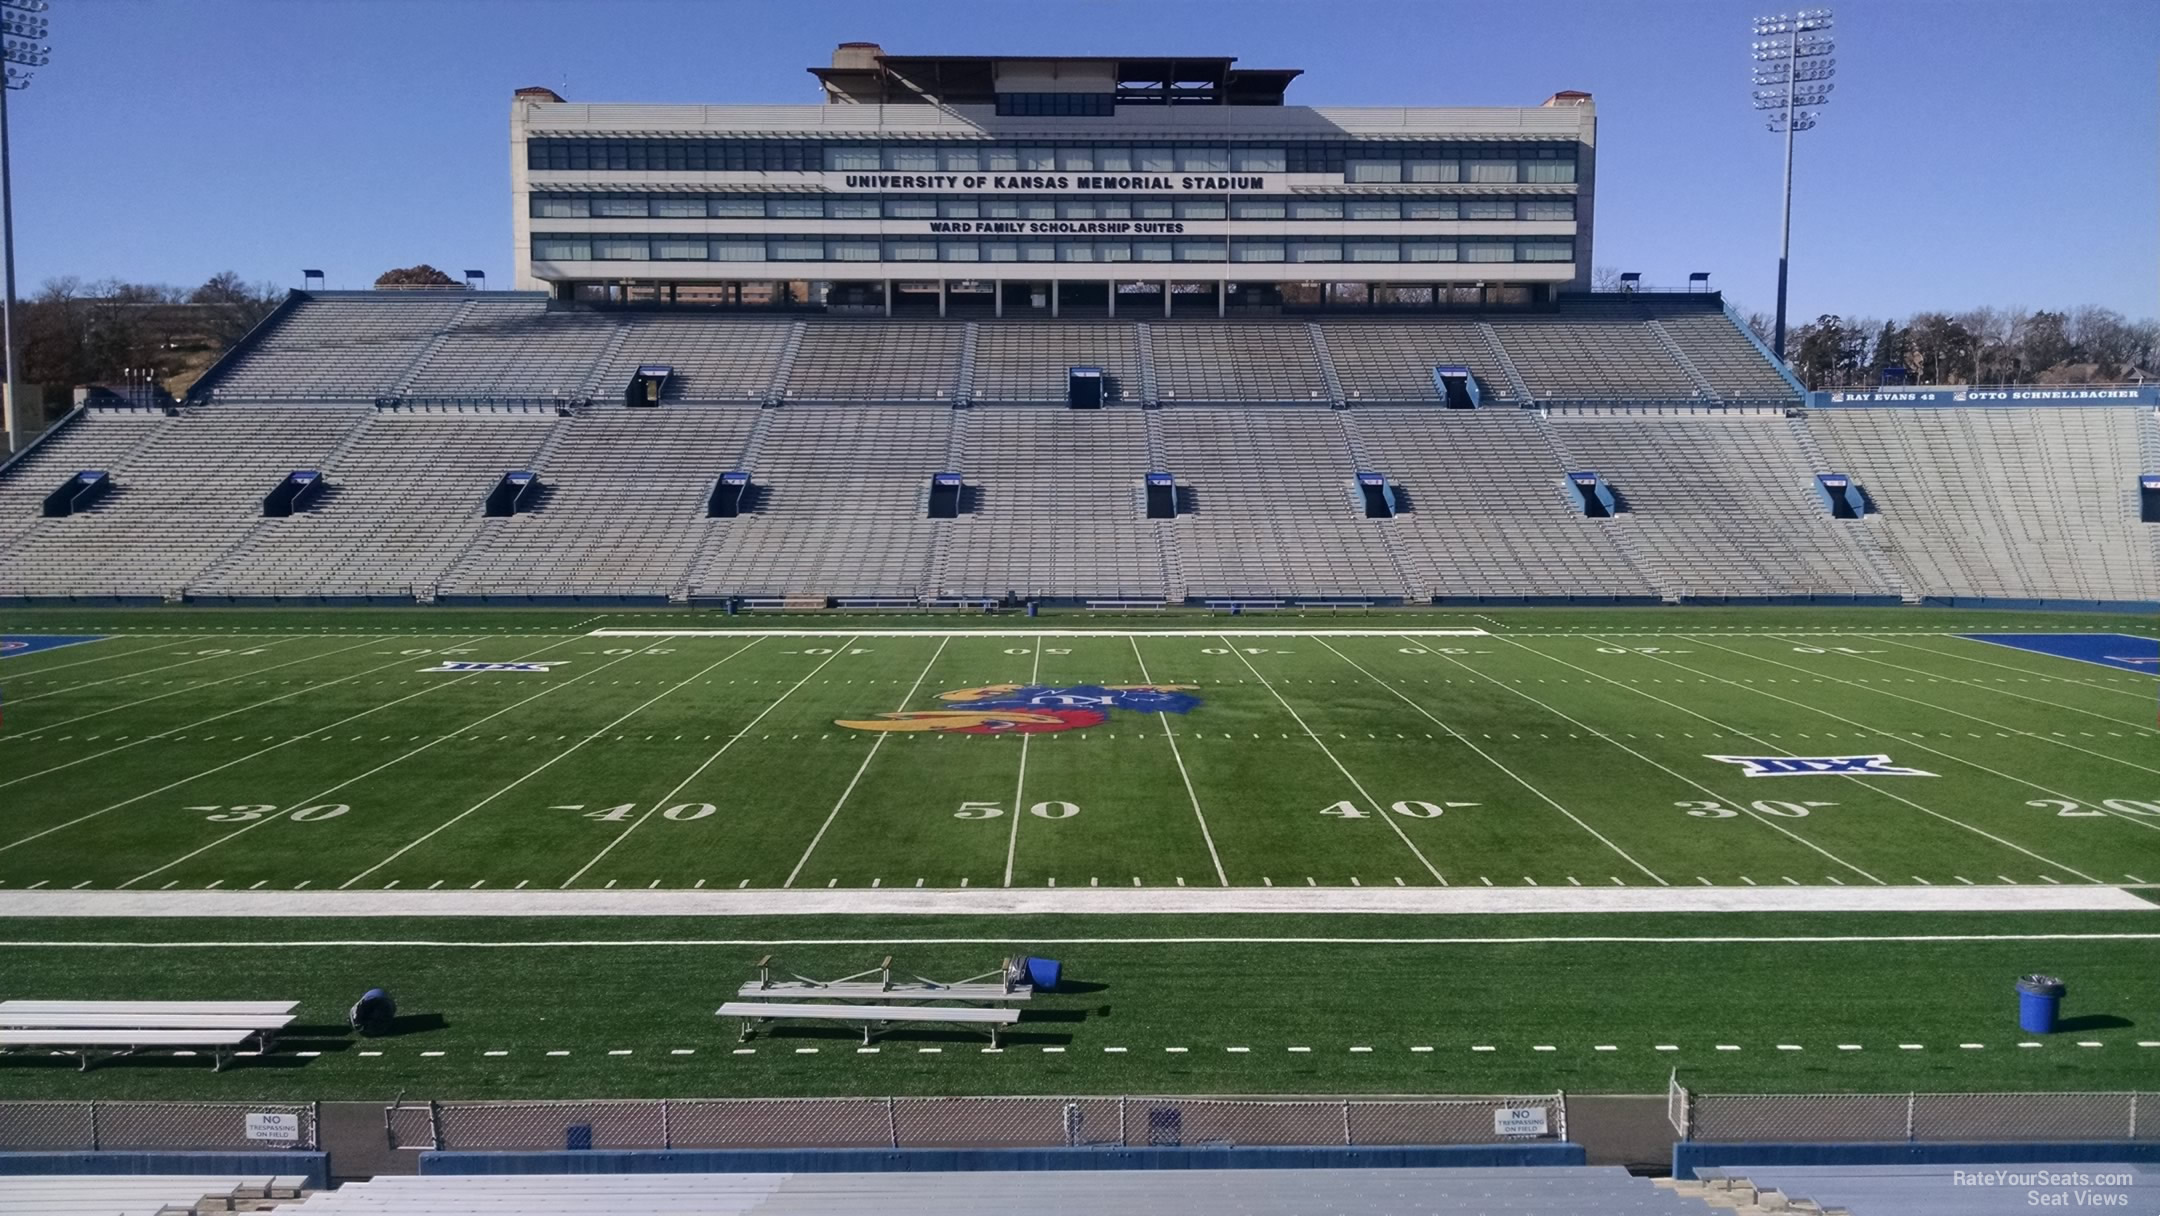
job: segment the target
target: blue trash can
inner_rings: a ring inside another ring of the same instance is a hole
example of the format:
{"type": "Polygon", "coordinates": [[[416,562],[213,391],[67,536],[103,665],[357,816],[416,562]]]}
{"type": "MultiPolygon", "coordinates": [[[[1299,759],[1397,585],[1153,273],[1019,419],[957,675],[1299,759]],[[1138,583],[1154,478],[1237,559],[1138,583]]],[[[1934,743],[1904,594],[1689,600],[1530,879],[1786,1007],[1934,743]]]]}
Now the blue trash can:
{"type": "Polygon", "coordinates": [[[1029,983],[1038,991],[1046,992],[1055,990],[1061,976],[1061,965],[1058,961],[1031,956],[1024,959],[1024,964],[1029,983]]]}
{"type": "Polygon", "coordinates": [[[2035,974],[2022,977],[2016,985],[2019,996],[2019,1027],[2025,1032],[2037,1034],[2051,1033],[2055,1030],[2061,1001],[2066,992],[2066,985],[2056,977],[2035,974]]]}

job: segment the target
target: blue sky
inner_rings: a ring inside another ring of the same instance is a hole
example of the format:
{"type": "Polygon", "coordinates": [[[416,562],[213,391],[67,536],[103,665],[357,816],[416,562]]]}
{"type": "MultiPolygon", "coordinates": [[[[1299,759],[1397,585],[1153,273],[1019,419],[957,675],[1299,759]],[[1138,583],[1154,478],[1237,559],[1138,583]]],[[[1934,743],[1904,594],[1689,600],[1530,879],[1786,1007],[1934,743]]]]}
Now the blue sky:
{"type": "MultiPolygon", "coordinates": [[[[873,40],[898,53],[1234,54],[1247,66],[1305,68],[1289,97],[1300,104],[1534,104],[1561,87],[1593,91],[1601,114],[1597,261],[1662,284],[1705,269],[1737,305],[1767,311],[1773,301],[1781,145],[1748,108],[1747,18],[1770,4],[1612,0],[1018,0],[972,3],[707,0],[52,0],[54,62],[11,99],[19,277],[26,290],[57,274],[193,283],[228,267],[250,279],[297,285],[300,266],[325,267],[332,286],[363,286],[384,268],[420,261],[511,280],[506,117],[512,88],[540,83],[579,101],[814,102],[807,66],[826,62],[836,41],[873,40]]],[[[1820,127],[1799,137],[1792,312],[1887,316],[1924,308],[2099,304],[2150,317],[2160,288],[2160,3],[1846,1],[1838,4],[1838,89],[1820,127]]]]}

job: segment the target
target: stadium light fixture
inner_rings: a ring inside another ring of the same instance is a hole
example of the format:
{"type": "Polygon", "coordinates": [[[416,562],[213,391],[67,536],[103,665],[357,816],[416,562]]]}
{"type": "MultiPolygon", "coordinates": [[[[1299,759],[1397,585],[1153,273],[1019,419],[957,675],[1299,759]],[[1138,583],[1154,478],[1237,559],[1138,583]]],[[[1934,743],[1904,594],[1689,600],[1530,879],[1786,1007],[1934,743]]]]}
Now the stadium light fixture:
{"type": "Polygon", "coordinates": [[[1768,130],[1785,138],[1783,201],[1773,351],[1782,360],[1785,348],[1794,135],[1815,126],[1819,110],[1829,102],[1835,73],[1834,39],[1823,32],[1833,28],[1833,13],[1825,8],[1754,19],[1751,55],[1754,63],[1752,105],[1768,115],[1768,130]]]}
{"type": "Polygon", "coordinates": [[[0,405],[5,418],[1,421],[10,453],[20,449],[20,421],[17,408],[16,353],[12,325],[16,291],[8,137],[7,93],[29,87],[34,69],[49,63],[47,0],[0,0],[0,68],[4,68],[4,77],[0,77],[0,261],[4,261],[4,294],[0,294],[0,347],[4,347],[4,381],[0,381],[0,405]]]}

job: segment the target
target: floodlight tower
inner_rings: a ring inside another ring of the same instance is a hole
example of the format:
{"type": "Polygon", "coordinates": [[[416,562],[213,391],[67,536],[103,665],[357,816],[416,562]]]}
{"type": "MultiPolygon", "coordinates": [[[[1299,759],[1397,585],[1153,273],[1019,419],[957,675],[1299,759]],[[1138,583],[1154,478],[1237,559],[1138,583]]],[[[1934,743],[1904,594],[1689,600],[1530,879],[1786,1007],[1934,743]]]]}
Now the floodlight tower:
{"type": "Polygon", "coordinates": [[[1785,353],[1794,135],[1815,125],[1818,109],[1827,104],[1835,72],[1834,39],[1820,32],[1832,28],[1832,11],[1819,9],[1756,19],[1753,24],[1754,109],[1769,112],[1768,130],[1785,135],[1785,151],[1782,220],[1773,351],[1781,360],[1785,353]]]}
{"type": "Polygon", "coordinates": [[[0,0],[0,70],[4,70],[4,81],[0,81],[0,262],[4,262],[4,294],[0,294],[0,346],[4,346],[4,381],[0,381],[0,394],[4,394],[4,430],[9,453],[19,449],[20,421],[17,408],[16,353],[12,331],[12,315],[15,302],[15,275],[12,222],[12,200],[8,142],[7,93],[28,87],[33,69],[49,62],[48,21],[42,14],[49,8],[47,0],[0,0]]]}

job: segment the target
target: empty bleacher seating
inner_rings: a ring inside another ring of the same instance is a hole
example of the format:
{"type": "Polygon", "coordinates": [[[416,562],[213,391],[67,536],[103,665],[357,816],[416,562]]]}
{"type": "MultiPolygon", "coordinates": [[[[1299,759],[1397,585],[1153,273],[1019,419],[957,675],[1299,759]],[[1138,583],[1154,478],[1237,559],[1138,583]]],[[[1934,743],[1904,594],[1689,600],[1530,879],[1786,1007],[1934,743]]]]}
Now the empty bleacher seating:
{"type": "Polygon", "coordinates": [[[2136,477],[2160,470],[2160,418],[2132,407],[1830,408],[1799,416],[1800,393],[1712,295],[1566,296],[1553,311],[1283,320],[794,318],[585,308],[526,293],[443,292],[302,294],[209,375],[180,413],[88,408],[0,473],[0,597],[724,597],[1185,599],[1932,597],[2160,601],[2160,534],[2140,524],[2136,477]],[[110,473],[112,493],[66,519],[42,517],[44,496],[88,468],[110,473]],[[297,469],[321,469],[327,492],[305,512],[265,519],[262,497],[297,469]],[[1569,509],[1563,474],[1596,470],[1625,508],[1601,521],[1569,509]],[[1815,476],[1849,474],[1877,508],[1859,520],[1832,520],[1817,498],[1815,476]],[[1120,389],[1101,411],[1062,410],[1072,366],[1101,367],[1120,389]],[[492,520],[481,509],[491,486],[521,469],[539,475],[530,509],[492,520]],[[1432,367],[1468,366],[1484,391],[1482,410],[1443,410],[1432,367]],[[1385,472],[1398,495],[1394,518],[1366,519],[1351,481],[1358,470],[1385,472]],[[661,409],[616,406],[637,366],[670,366],[661,409]],[[1147,520],[1138,483],[1151,470],[1175,474],[1181,515],[1147,520]],[[966,479],[956,518],[927,518],[929,477],[949,470],[966,479]],[[732,518],[708,514],[715,478],[736,468],[755,482],[732,518]]]}
{"type": "Polygon", "coordinates": [[[748,470],[761,490],[759,512],[704,525],[721,530],[690,576],[697,595],[765,597],[806,595],[914,598],[928,577],[933,522],[923,516],[929,476],[945,468],[953,410],[903,406],[792,406],[773,411],[748,470]]]}
{"type": "Polygon", "coordinates": [[[1172,472],[1193,487],[1193,511],[1175,522],[1186,594],[1193,597],[1256,598],[1295,597],[1330,598],[1399,597],[1409,593],[1388,556],[1379,530],[1389,522],[1368,520],[1352,497],[1353,460],[1341,424],[1333,411],[1197,408],[1165,411],[1160,415],[1166,460],[1172,472]]]}
{"type": "Polygon", "coordinates": [[[1076,366],[1099,367],[1118,389],[1104,404],[1121,400],[1138,404],[1142,375],[1137,324],[1106,322],[1046,322],[980,325],[972,397],[974,401],[989,403],[1065,403],[1067,369],[1076,366]]]}
{"type": "Polygon", "coordinates": [[[977,497],[978,511],[956,521],[936,593],[946,597],[1162,598],[1167,590],[1153,527],[1144,519],[1137,487],[1147,462],[1145,418],[1134,410],[1078,411],[980,407],[969,414],[962,466],[977,497]]]}
{"type": "Polygon", "coordinates": [[[789,400],[807,402],[952,402],[958,385],[965,331],[959,323],[847,322],[814,322],[807,326],[786,393],[789,400]]]}
{"type": "Polygon", "coordinates": [[[1815,468],[1785,418],[1777,412],[1708,412],[1696,414],[1555,414],[1548,425],[1572,468],[1597,471],[1612,486],[1626,508],[1609,526],[1632,547],[1655,582],[1670,597],[1897,596],[1899,592],[1870,534],[1864,528],[1832,520],[1820,508],[1813,480],[1815,468]]]}
{"type": "Polygon", "coordinates": [[[440,594],[466,596],[666,597],[681,583],[709,527],[705,510],[713,482],[738,459],[756,416],[754,407],[704,406],[645,411],[611,408],[566,420],[537,471],[544,490],[538,510],[484,522],[462,558],[441,579],[440,594]]]}
{"type": "Polygon", "coordinates": [[[1163,404],[1276,403],[1328,404],[1327,386],[1308,328],[1302,324],[1193,321],[1150,325],[1158,395],[1163,404]]]}
{"type": "Polygon", "coordinates": [[[318,464],[369,411],[361,407],[309,406],[219,406],[160,427],[109,467],[117,488],[92,510],[65,518],[40,520],[14,540],[0,569],[0,595],[178,595],[190,580],[260,519],[263,495],[290,471],[318,464]]]}
{"type": "Polygon", "coordinates": [[[395,410],[370,415],[335,458],[319,462],[331,487],[316,510],[290,517],[256,519],[227,554],[192,583],[190,590],[213,596],[433,596],[435,586],[480,531],[486,495],[505,471],[527,468],[560,420],[551,412],[502,410],[444,413],[395,410]]]}
{"type": "Polygon", "coordinates": [[[1445,598],[1496,598],[1554,596],[1651,597],[1658,591],[1619,549],[1608,526],[1571,509],[1563,496],[1563,465],[1537,415],[1519,410],[1441,411],[1429,408],[1351,410],[1344,417],[1365,451],[1392,474],[1409,506],[1394,521],[1416,578],[1430,595],[1445,598]]]}
{"type": "Polygon", "coordinates": [[[2151,411],[2131,408],[1839,408],[1813,411],[1807,423],[1834,464],[1861,484],[1879,511],[1864,521],[1909,586],[1922,595],[2136,601],[2160,600],[2160,571],[2150,530],[2140,524],[2136,482],[2153,423],[2151,411]]]}
{"type": "Polygon", "coordinates": [[[1322,326],[1348,401],[1358,403],[1440,402],[1431,369],[1440,365],[1468,366],[1484,391],[1486,404],[1515,405],[1509,380],[1472,320],[1445,317],[1413,322],[1376,321],[1326,324],[1322,326]]]}

